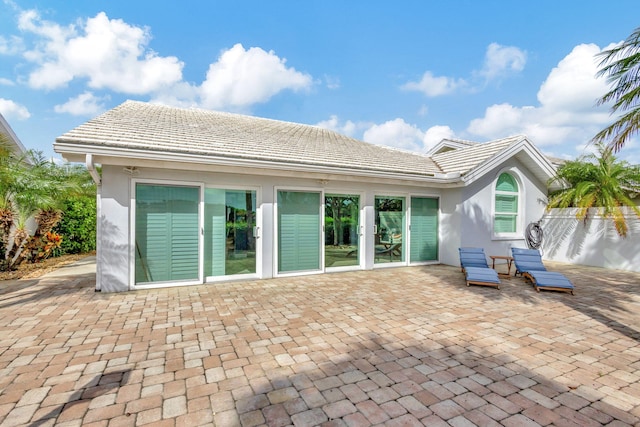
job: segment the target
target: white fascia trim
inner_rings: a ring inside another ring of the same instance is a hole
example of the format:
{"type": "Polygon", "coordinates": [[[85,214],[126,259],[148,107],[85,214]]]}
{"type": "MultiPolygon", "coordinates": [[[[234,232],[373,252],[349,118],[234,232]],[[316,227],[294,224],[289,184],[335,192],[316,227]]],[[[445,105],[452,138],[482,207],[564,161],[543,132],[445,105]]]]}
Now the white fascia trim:
{"type": "Polygon", "coordinates": [[[69,155],[73,158],[83,157],[90,152],[94,158],[99,156],[103,158],[110,157],[129,159],[132,163],[138,160],[193,163],[245,168],[249,169],[256,168],[275,170],[284,170],[305,173],[332,174],[337,175],[358,176],[368,178],[376,178],[395,179],[439,185],[458,186],[462,184],[460,177],[418,176],[402,173],[355,169],[305,164],[298,164],[251,159],[215,157],[195,154],[168,152],[155,152],[146,150],[130,149],[115,149],[111,147],[87,146],[57,142],[54,146],[54,151],[65,156],[69,155]]]}
{"type": "Polygon", "coordinates": [[[24,154],[27,150],[4,117],[0,113],[0,128],[4,129],[6,135],[11,141],[17,149],[16,155],[24,154]]]}

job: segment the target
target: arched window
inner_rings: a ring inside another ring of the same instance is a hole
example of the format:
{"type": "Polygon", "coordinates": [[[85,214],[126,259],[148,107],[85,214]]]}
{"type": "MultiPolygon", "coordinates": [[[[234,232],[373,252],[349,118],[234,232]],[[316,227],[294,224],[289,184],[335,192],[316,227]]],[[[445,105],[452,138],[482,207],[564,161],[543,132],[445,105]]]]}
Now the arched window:
{"type": "Polygon", "coordinates": [[[502,173],[498,178],[495,189],[494,222],[494,234],[516,233],[518,228],[519,189],[516,179],[509,173],[502,173]]]}

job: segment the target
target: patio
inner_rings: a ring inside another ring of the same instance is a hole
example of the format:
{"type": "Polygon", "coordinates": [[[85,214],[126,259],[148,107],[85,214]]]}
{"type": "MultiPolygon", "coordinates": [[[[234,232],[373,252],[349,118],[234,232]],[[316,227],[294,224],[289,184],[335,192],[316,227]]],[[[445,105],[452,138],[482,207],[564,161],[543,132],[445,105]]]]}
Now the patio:
{"type": "Polygon", "coordinates": [[[483,287],[466,287],[460,269],[446,266],[411,267],[109,294],[94,293],[94,277],[90,274],[0,283],[0,422],[2,426],[152,425],[281,426],[453,425],[558,426],[636,425],[640,420],[640,274],[550,263],[548,267],[566,274],[576,285],[576,295],[552,292],[537,293],[520,278],[502,278],[501,291],[483,287]]]}

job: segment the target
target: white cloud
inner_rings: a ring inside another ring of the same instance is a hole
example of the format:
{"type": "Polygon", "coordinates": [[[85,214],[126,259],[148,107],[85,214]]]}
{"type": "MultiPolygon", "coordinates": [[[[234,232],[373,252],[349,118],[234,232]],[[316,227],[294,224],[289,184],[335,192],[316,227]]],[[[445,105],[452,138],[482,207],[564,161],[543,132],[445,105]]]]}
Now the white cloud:
{"type": "Polygon", "coordinates": [[[539,106],[515,106],[505,103],[491,106],[486,109],[484,117],[472,120],[467,129],[468,133],[486,138],[493,139],[515,134],[525,134],[536,144],[541,147],[571,143],[576,146],[590,140],[596,132],[611,120],[606,106],[596,107],[595,101],[607,91],[607,85],[604,78],[596,78],[597,66],[593,56],[602,50],[594,44],[584,44],[575,47],[550,73],[538,92],[539,106]]]}
{"type": "MultiPolygon", "coordinates": [[[[516,47],[510,46],[503,46],[496,43],[491,43],[487,48],[483,66],[481,70],[472,72],[473,76],[481,76],[487,81],[506,76],[510,74],[522,71],[525,67],[527,56],[526,52],[516,47]]],[[[408,82],[401,86],[401,90],[416,91],[423,93],[426,97],[435,97],[450,94],[462,89],[473,91],[478,89],[472,80],[443,76],[436,76],[430,71],[426,71],[419,82],[408,82]]]]}
{"type": "Polygon", "coordinates": [[[448,126],[437,125],[430,128],[424,133],[423,140],[424,147],[427,149],[430,149],[442,140],[446,138],[451,138],[455,136],[454,131],[448,126]]]}
{"type": "Polygon", "coordinates": [[[57,113],[67,113],[79,116],[94,116],[104,111],[105,109],[103,101],[105,101],[107,98],[96,97],[93,93],[87,91],[82,94],[74,98],[69,99],[66,103],[54,106],[54,111],[57,113]]]}
{"type": "Polygon", "coordinates": [[[286,60],[278,57],[273,51],[267,52],[259,47],[252,47],[246,50],[241,44],[236,44],[230,49],[223,52],[217,62],[210,65],[206,78],[200,88],[201,102],[204,107],[216,109],[224,107],[244,108],[253,104],[265,102],[278,93],[284,90],[291,90],[296,91],[310,88],[313,83],[311,76],[297,71],[291,67],[286,67],[286,60]]]}
{"type": "Polygon", "coordinates": [[[89,87],[109,89],[123,93],[138,94],[150,93],[178,82],[182,79],[182,69],[184,64],[175,57],[161,57],[147,47],[151,37],[148,29],[132,26],[119,19],[109,19],[104,12],[99,12],[96,16],[78,24],[80,28],[73,26],[63,27],[55,23],[42,20],[36,12],[31,10],[21,13],[19,20],[19,29],[41,36],[42,42],[24,54],[25,58],[35,63],[37,68],[29,76],[30,87],[46,89],[55,89],[64,86],[76,78],[87,78],[89,87]]]}
{"type": "Polygon", "coordinates": [[[596,78],[597,68],[597,62],[594,56],[601,51],[599,47],[593,44],[583,44],[575,47],[572,52],[560,61],[557,67],[552,70],[540,89],[537,96],[541,105],[555,112],[568,110],[574,113],[581,112],[593,112],[597,97],[601,97],[609,88],[605,78],[596,78]]]}
{"type": "Polygon", "coordinates": [[[401,118],[397,118],[378,125],[374,124],[364,132],[363,137],[364,141],[380,145],[384,145],[412,151],[424,151],[423,141],[424,133],[414,125],[407,123],[401,118]]]}
{"type": "MultiPolygon", "coordinates": [[[[210,64],[205,80],[201,84],[185,82],[182,75],[184,63],[174,56],[161,56],[149,48],[151,36],[149,28],[131,25],[120,19],[111,19],[103,12],[98,13],[95,17],[77,21],[74,25],[65,26],[42,19],[36,10],[21,11],[18,20],[18,29],[36,37],[33,45],[22,51],[22,56],[34,65],[28,77],[28,83],[32,88],[50,90],[61,88],[76,80],[85,80],[89,88],[107,90],[128,94],[149,95],[153,101],[178,106],[194,106],[217,109],[245,110],[252,105],[265,102],[284,90],[300,91],[311,88],[314,82],[311,76],[286,65],[286,59],[280,58],[272,51],[266,51],[258,47],[244,48],[240,43],[223,51],[217,61],[210,64]]],[[[102,108],[95,101],[81,97],[58,107],[58,111],[73,112],[102,108]]],[[[339,80],[326,76],[327,87],[334,89],[339,87],[339,80]]],[[[0,39],[0,53],[10,50],[7,39],[0,39]]]]}
{"type": "Polygon", "coordinates": [[[0,54],[5,55],[15,55],[20,53],[24,51],[24,45],[22,39],[16,36],[12,36],[8,38],[0,36],[0,54]]]}
{"type": "Polygon", "coordinates": [[[5,78],[0,78],[0,85],[7,86],[14,86],[15,84],[12,80],[5,78]]]}
{"type": "Polygon", "coordinates": [[[466,81],[462,79],[456,79],[449,77],[442,76],[436,77],[429,70],[423,74],[421,81],[415,82],[408,82],[400,87],[405,90],[422,92],[426,97],[435,97],[449,94],[467,85],[466,81]]]}
{"type": "Polygon", "coordinates": [[[0,98],[0,113],[7,119],[11,119],[24,120],[28,119],[31,115],[26,107],[15,102],[11,100],[0,98]]]}
{"type": "Polygon", "coordinates": [[[333,90],[340,88],[341,85],[340,78],[326,75],[324,77],[325,83],[327,88],[333,90]]]}
{"type": "Polygon", "coordinates": [[[522,71],[525,66],[527,58],[526,52],[516,47],[510,46],[503,46],[496,43],[492,43],[487,47],[483,67],[478,73],[483,76],[489,81],[508,74],[522,71]]]}
{"type": "Polygon", "coordinates": [[[316,126],[334,131],[348,136],[353,137],[356,131],[360,126],[359,126],[351,120],[341,123],[337,115],[331,115],[329,119],[320,122],[316,124],[316,126]]]}

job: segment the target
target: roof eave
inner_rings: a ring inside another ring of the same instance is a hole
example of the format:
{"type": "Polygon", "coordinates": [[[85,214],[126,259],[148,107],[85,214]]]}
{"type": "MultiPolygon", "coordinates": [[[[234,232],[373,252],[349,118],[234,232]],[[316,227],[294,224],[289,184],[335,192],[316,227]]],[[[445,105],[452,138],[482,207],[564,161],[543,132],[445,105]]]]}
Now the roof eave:
{"type": "MultiPolygon", "coordinates": [[[[137,166],[136,161],[149,165],[153,162],[168,162],[172,164],[182,163],[187,164],[198,164],[210,166],[221,166],[241,169],[243,173],[259,173],[260,170],[283,171],[308,174],[353,177],[369,180],[398,181],[410,182],[414,184],[427,184],[438,187],[453,187],[462,185],[462,178],[458,175],[420,175],[397,172],[391,172],[379,170],[359,169],[313,164],[271,161],[247,158],[232,158],[220,156],[199,154],[161,151],[152,151],[139,149],[107,147],[68,141],[63,141],[59,137],[54,145],[54,151],[62,155],[64,159],[70,162],[84,162],[86,154],[92,154],[96,163],[108,164],[112,162],[118,165],[127,163],[131,166],[137,166]]],[[[158,163],[159,168],[166,167],[158,163]]]]}

